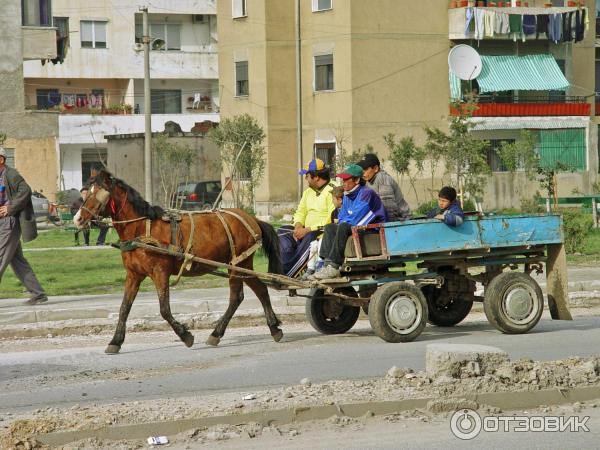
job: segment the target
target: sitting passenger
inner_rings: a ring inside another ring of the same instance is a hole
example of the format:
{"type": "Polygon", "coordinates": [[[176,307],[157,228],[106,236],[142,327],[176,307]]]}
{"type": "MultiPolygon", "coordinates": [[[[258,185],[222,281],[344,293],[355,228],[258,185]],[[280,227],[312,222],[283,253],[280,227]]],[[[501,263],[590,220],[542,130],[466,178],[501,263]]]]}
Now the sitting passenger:
{"type": "MultiPolygon", "coordinates": [[[[308,279],[322,265],[322,261],[319,257],[319,253],[322,240],[318,239],[311,242],[310,247],[309,257],[307,265],[307,270],[302,279],[308,279]]],[[[335,186],[332,190],[332,198],[335,208],[331,214],[331,223],[338,223],[338,217],[344,195],[344,191],[342,186],[335,186]]]]}
{"type": "Polygon", "coordinates": [[[393,222],[406,220],[411,218],[411,212],[398,184],[389,174],[382,169],[379,159],[375,154],[369,153],[364,156],[363,160],[357,163],[363,170],[363,178],[367,181],[367,185],[372,189],[376,191],[384,205],[387,215],[389,221],[393,222]]]}
{"type": "Polygon", "coordinates": [[[438,198],[438,204],[439,208],[436,208],[430,211],[427,215],[428,218],[434,218],[442,221],[447,225],[455,227],[460,226],[464,221],[464,213],[460,205],[456,199],[457,195],[456,191],[453,187],[446,186],[439,191],[438,198]]]}
{"type": "Polygon", "coordinates": [[[330,182],[330,172],[321,159],[313,159],[298,173],[306,179],[308,187],[304,192],[293,218],[294,226],[282,226],[278,231],[280,251],[284,273],[288,276],[293,277],[300,271],[306,262],[309,254],[310,245],[321,233],[321,228],[331,222],[331,214],[334,209],[331,193],[333,186],[330,182]]]}
{"type": "Polygon", "coordinates": [[[339,215],[339,223],[326,225],[319,255],[324,261],[324,267],[314,274],[314,278],[319,279],[336,278],[340,276],[340,267],[344,260],[346,243],[352,232],[352,226],[359,226],[384,222],[388,219],[382,201],[374,190],[364,185],[366,183],[362,179],[363,171],[361,167],[353,164],[346,167],[342,173],[335,175],[343,180],[344,195],[339,215]]]}

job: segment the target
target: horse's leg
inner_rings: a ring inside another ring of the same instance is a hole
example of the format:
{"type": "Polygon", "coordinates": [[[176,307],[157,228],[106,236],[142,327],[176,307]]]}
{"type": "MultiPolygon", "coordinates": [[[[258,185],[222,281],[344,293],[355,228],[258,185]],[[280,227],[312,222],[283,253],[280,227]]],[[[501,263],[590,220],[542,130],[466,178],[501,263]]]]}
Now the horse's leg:
{"type": "Polygon", "coordinates": [[[243,283],[241,279],[230,272],[229,283],[230,291],[229,304],[227,310],[218,321],[214,330],[209,337],[206,342],[207,345],[216,346],[218,345],[231,319],[244,298],[243,287],[243,283]]]}
{"type": "Polygon", "coordinates": [[[194,342],[194,336],[190,333],[185,325],[175,320],[171,312],[170,306],[169,283],[169,273],[162,270],[159,270],[152,274],[152,278],[158,293],[161,316],[167,321],[177,335],[184,343],[187,347],[191,347],[194,342]]]}
{"type": "Polygon", "coordinates": [[[113,337],[106,349],[104,353],[111,354],[115,354],[119,352],[122,344],[124,342],[126,330],[126,322],[141,283],[145,277],[144,275],[140,275],[131,271],[127,271],[124,294],[120,309],[118,323],[113,337]]]}
{"type": "Polygon", "coordinates": [[[283,333],[279,327],[280,322],[273,311],[267,286],[258,278],[246,278],[245,282],[254,292],[262,304],[269,329],[274,340],[278,342],[282,339],[283,333]]]}

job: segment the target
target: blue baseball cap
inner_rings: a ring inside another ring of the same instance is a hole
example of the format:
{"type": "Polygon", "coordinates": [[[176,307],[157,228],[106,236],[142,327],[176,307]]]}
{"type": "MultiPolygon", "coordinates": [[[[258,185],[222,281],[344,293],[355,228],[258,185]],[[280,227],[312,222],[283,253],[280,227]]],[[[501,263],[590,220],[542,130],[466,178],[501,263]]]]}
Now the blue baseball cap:
{"type": "Polygon", "coordinates": [[[322,170],[326,168],[325,164],[322,160],[317,158],[312,160],[305,165],[305,167],[297,172],[301,175],[305,175],[309,172],[314,172],[322,170]]]}

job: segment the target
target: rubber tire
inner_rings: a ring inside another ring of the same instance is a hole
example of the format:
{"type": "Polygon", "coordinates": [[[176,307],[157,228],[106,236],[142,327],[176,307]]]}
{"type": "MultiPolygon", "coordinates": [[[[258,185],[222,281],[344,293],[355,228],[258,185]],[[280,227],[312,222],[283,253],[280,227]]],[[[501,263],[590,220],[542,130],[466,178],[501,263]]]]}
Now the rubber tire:
{"type": "MultiPolygon", "coordinates": [[[[323,295],[323,289],[311,289],[310,294],[310,298],[306,300],[305,308],[305,312],[307,319],[313,328],[320,333],[328,335],[345,333],[353,327],[358,319],[360,312],[360,307],[348,305],[342,305],[342,311],[338,318],[333,320],[326,317],[323,310],[324,302],[332,301],[323,295]]],[[[359,297],[353,288],[343,288],[338,291],[350,296],[359,297]]]]}
{"type": "Polygon", "coordinates": [[[543,293],[540,287],[534,279],[527,274],[519,272],[503,272],[492,279],[486,287],[484,294],[484,311],[488,320],[495,328],[504,333],[509,334],[522,334],[526,333],[536,326],[542,316],[544,303],[543,293]],[[531,321],[526,324],[516,324],[504,313],[502,306],[502,301],[505,293],[515,282],[520,282],[528,285],[533,288],[538,298],[539,303],[539,307],[531,321]]]}
{"type": "Polygon", "coordinates": [[[417,287],[411,284],[404,282],[392,282],[380,286],[371,298],[369,306],[369,320],[374,331],[377,336],[386,341],[391,343],[410,342],[416,339],[422,332],[426,326],[428,315],[428,310],[427,301],[421,290],[417,287]],[[419,324],[413,331],[407,334],[401,334],[397,332],[388,324],[385,313],[388,302],[394,295],[401,291],[405,292],[411,296],[417,298],[421,306],[422,314],[419,324]]]}
{"type": "Polygon", "coordinates": [[[432,285],[426,285],[421,288],[427,300],[428,308],[428,323],[442,327],[451,327],[456,325],[465,319],[471,310],[473,305],[473,301],[454,301],[449,304],[442,306],[437,306],[437,299],[444,293],[443,289],[439,289],[432,285]]]}

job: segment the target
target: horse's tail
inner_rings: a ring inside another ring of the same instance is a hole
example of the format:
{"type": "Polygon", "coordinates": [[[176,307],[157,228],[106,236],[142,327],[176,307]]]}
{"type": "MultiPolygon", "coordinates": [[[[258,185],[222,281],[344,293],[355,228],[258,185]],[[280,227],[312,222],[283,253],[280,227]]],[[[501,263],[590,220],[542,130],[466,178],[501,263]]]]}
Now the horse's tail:
{"type": "Polygon", "coordinates": [[[269,263],[268,268],[268,272],[276,274],[282,274],[283,270],[280,256],[279,241],[276,231],[270,224],[257,220],[257,221],[262,233],[262,246],[268,258],[269,263]]]}

